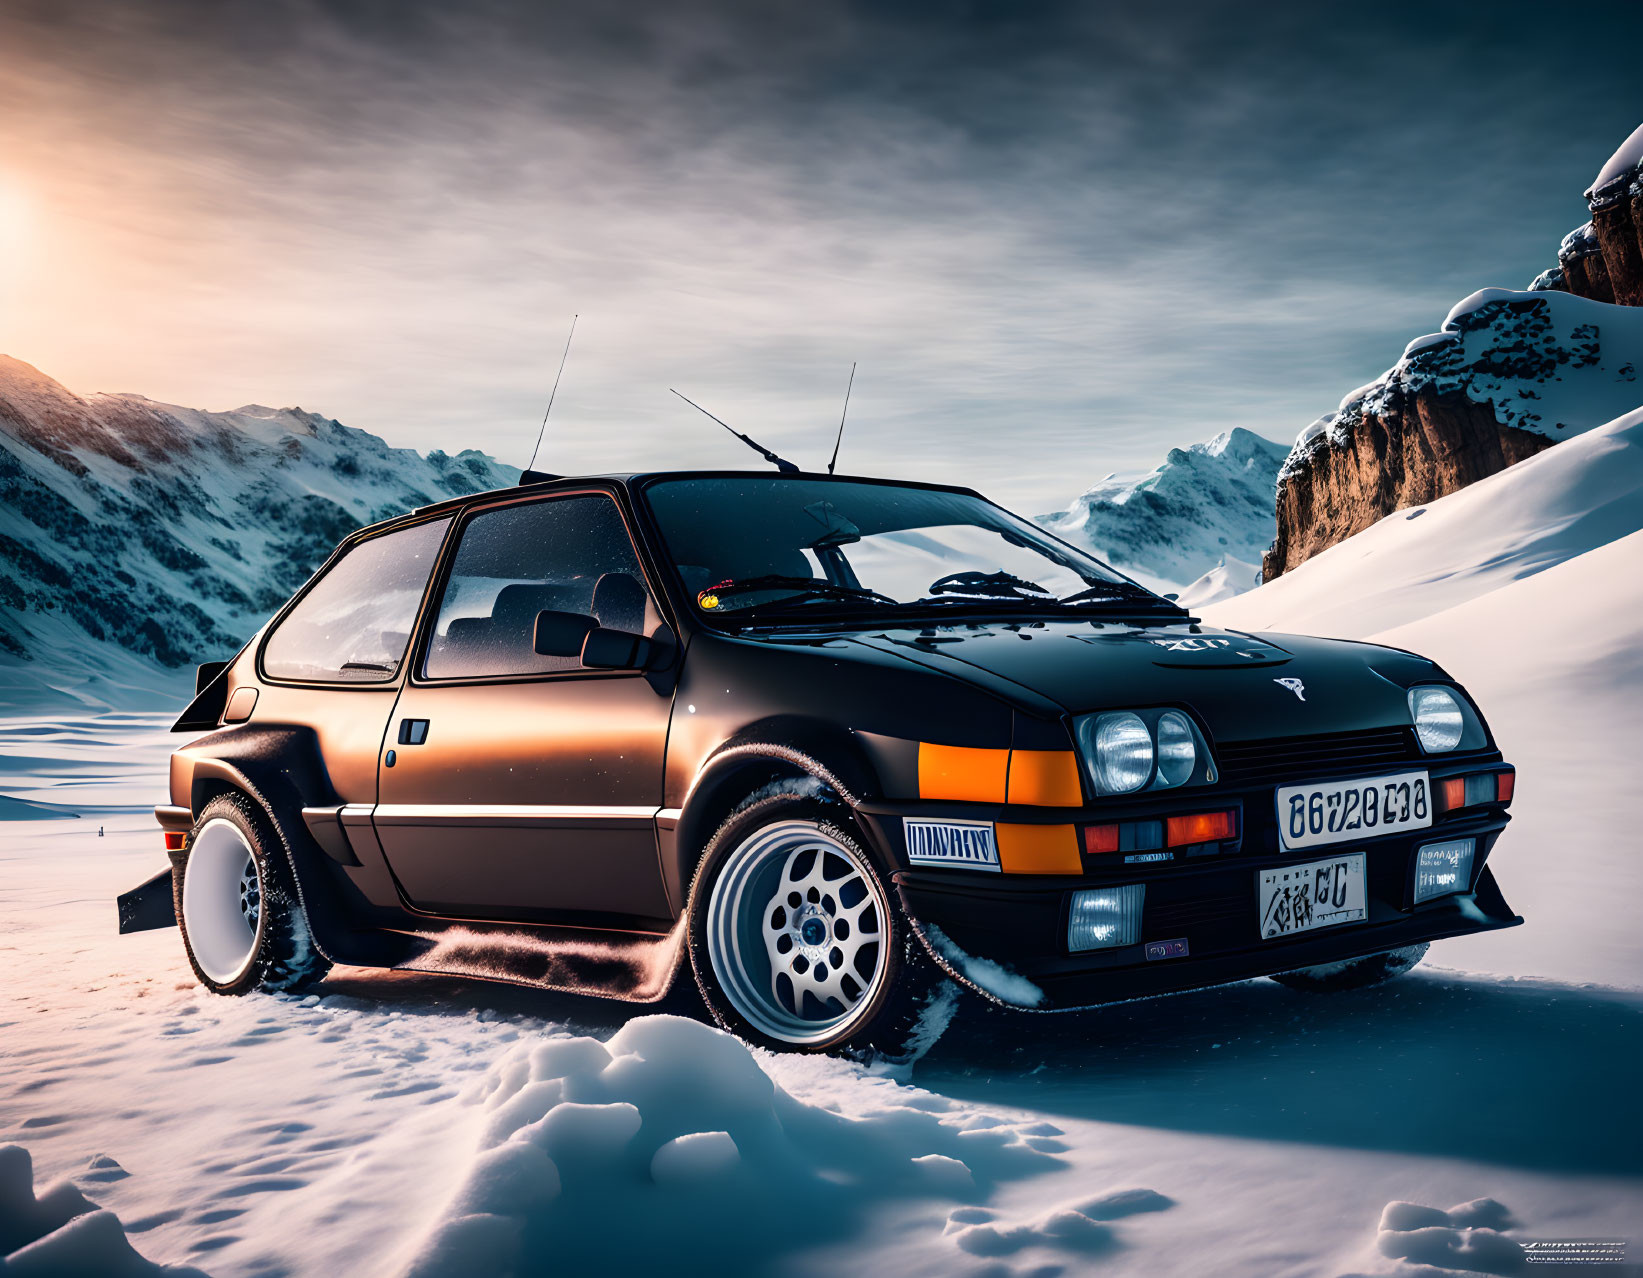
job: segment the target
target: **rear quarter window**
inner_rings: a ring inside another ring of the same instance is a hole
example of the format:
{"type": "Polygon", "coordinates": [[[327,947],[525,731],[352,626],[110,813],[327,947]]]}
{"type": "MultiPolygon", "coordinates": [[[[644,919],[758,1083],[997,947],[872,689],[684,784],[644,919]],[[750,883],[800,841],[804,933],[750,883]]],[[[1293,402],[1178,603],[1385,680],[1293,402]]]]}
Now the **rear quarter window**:
{"type": "Polygon", "coordinates": [[[446,518],[377,536],[352,547],[321,576],[279,622],[264,645],[262,670],[269,678],[344,683],[374,683],[392,681],[404,660],[417,612],[450,520],[446,518]]]}

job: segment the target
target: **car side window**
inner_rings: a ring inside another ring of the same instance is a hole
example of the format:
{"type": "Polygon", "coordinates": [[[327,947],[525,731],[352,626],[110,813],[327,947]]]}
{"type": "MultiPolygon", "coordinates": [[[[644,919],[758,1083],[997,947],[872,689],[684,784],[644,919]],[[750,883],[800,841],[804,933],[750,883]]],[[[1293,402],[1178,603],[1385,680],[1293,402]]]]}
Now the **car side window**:
{"type": "Polygon", "coordinates": [[[577,658],[538,655],[533,649],[537,613],[547,610],[593,615],[602,626],[648,635],[658,620],[632,542],[613,498],[602,494],[559,497],[480,512],[464,526],[442,594],[422,673],[432,679],[544,674],[583,668],[577,658]]]}
{"type": "Polygon", "coordinates": [[[447,517],[378,536],[353,546],[306,591],[270,634],[262,653],[263,672],[272,678],[322,682],[371,683],[392,681],[403,662],[422,597],[450,521],[447,517]]]}

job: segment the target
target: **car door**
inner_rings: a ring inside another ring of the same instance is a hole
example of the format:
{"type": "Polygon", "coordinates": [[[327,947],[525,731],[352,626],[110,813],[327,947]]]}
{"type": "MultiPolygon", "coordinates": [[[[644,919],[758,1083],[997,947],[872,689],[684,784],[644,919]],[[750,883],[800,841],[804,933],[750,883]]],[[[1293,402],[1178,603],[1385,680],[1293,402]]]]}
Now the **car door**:
{"type": "Polygon", "coordinates": [[[660,873],[655,820],[662,796],[664,750],[671,706],[671,681],[637,673],[585,669],[576,658],[541,656],[534,651],[535,616],[544,609],[594,615],[606,627],[651,634],[661,621],[622,512],[610,492],[599,490],[515,500],[472,511],[457,529],[417,646],[416,664],[395,709],[384,743],[375,823],[386,857],[406,896],[416,908],[448,916],[620,926],[666,925],[672,913],[660,873]]]}

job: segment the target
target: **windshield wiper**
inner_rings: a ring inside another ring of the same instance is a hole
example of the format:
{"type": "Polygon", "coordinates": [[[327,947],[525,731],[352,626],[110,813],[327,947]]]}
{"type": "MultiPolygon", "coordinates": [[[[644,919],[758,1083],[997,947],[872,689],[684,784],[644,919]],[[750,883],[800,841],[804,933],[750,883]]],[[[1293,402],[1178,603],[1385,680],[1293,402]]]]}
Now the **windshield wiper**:
{"type": "MultiPolygon", "coordinates": [[[[767,590],[792,589],[792,594],[755,607],[781,606],[813,600],[842,600],[894,604],[898,602],[889,596],[863,587],[855,587],[808,578],[781,574],[768,574],[746,579],[727,581],[699,592],[698,603],[703,605],[709,597],[721,600],[734,595],[767,590]]],[[[715,611],[716,605],[704,609],[715,611]]]]}
{"type": "Polygon", "coordinates": [[[1085,589],[1059,599],[1059,603],[1068,604],[1106,600],[1118,600],[1139,602],[1152,607],[1162,607],[1180,610],[1178,605],[1134,583],[1123,581],[1096,583],[1085,589]]]}
{"type": "Polygon", "coordinates": [[[931,596],[953,595],[957,596],[1044,600],[1048,601],[1054,599],[1053,592],[1037,584],[1004,571],[988,573],[967,571],[948,575],[937,580],[928,587],[931,596]]]}

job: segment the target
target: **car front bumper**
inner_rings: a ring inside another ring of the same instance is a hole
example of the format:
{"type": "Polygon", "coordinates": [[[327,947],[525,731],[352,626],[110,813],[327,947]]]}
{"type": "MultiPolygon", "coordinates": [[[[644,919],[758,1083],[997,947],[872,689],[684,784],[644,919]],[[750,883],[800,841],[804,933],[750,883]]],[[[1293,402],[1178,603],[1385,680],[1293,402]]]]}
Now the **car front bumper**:
{"type": "MultiPolygon", "coordinates": [[[[1116,866],[1073,876],[1034,876],[905,867],[891,874],[902,903],[931,956],[955,979],[996,1002],[1042,1011],[1066,1010],[1205,987],[1350,959],[1429,941],[1510,927],[1523,921],[1507,904],[1487,864],[1487,856],[1510,817],[1497,808],[1462,817],[1458,814],[1427,829],[1365,841],[1285,853],[1256,850],[1252,839],[1234,853],[1156,867],[1116,866]],[[1260,937],[1257,879],[1261,871],[1356,852],[1366,854],[1366,919],[1270,939],[1260,937]],[[1139,943],[1102,950],[1070,952],[1066,942],[1069,906],[1074,890],[1127,883],[1146,884],[1139,943]],[[1416,904],[1413,900],[1413,866],[1418,846],[1465,836],[1477,839],[1469,891],[1416,904]],[[1169,957],[1148,957],[1149,942],[1185,942],[1168,947],[1169,957]],[[1007,979],[988,979],[1002,967],[1007,979]]],[[[883,808],[866,818],[878,839],[893,839],[893,820],[883,808]]]]}

